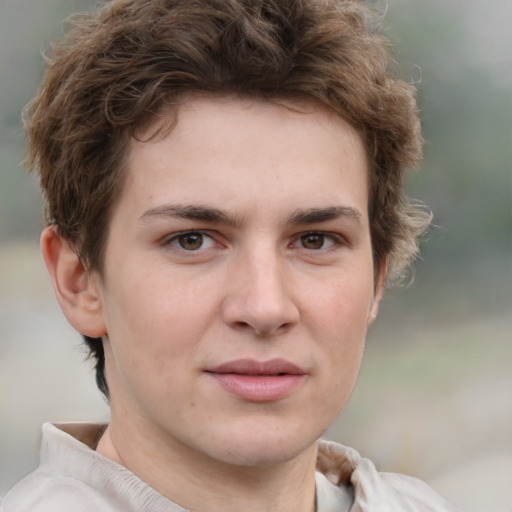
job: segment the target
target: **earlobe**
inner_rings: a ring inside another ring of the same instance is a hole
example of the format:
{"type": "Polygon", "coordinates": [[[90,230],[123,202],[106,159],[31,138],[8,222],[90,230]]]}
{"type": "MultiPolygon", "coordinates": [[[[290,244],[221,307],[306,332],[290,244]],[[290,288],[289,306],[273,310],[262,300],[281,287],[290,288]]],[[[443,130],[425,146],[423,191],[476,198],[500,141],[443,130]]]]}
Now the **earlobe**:
{"type": "Polygon", "coordinates": [[[101,302],[97,279],[86,269],[69,243],[58,234],[56,226],[48,226],[43,231],[41,237],[41,248],[44,261],[51,278],[55,294],[61,308],[69,323],[80,333],[89,336],[98,338],[106,335],[106,328],[102,313],[101,302]]]}
{"type": "Polygon", "coordinates": [[[379,310],[380,302],[383,296],[385,288],[387,276],[387,259],[381,265],[377,276],[375,280],[374,291],[374,296],[371,305],[368,317],[368,325],[370,325],[376,318],[379,310]]]}

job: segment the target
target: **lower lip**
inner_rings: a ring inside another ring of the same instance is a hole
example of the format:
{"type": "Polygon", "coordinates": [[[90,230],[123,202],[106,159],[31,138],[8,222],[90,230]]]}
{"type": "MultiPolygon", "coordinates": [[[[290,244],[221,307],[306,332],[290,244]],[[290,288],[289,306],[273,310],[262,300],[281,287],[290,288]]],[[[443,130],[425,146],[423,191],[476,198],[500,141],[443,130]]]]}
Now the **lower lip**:
{"type": "Polygon", "coordinates": [[[252,375],[240,374],[218,373],[209,373],[225,390],[238,397],[246,401],[261,402],[269,402],[278,400],[288,397],[302,383],[306,376],[293,374],[277,375],[252,375]]]}

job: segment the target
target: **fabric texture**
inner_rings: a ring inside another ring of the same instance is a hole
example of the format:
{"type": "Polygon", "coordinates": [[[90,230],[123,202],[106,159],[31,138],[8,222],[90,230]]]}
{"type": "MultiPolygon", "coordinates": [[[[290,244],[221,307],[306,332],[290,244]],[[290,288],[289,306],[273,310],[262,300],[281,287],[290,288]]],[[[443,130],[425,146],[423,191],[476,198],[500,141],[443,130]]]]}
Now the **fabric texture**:
{"type": "MultiPolygon", "coordinates": [[[[4,498],[0,506],[0,512],[185,512],[186,510],[161,495],[124,467],[98,453],[94,449],[106,426],[102,424],[72,424],[62,425],[44,424],[40,465],[36,470],[16,485],[4,498]]],[[[360,456],[354,449],[326,441],[319,441],[316,479],[317,512],[456,512],[455,508],[438,495],[426,484],[419,480],[401,475],[388,473],[379,473],[370,461],[360,456]]]]}

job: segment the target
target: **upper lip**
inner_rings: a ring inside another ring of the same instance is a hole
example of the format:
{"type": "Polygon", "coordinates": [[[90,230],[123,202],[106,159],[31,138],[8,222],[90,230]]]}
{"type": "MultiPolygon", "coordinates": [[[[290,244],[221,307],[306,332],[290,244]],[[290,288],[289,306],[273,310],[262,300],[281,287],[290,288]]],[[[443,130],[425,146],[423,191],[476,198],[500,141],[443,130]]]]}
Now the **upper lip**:
{"type": "Polygon", "coordinates": [[[253,375],[278,375],[282,374],[303,375],[307,372],[295,364],[294,364],[284,359],[274,359],[266,361],[258,361],[250,359],[240,359],[225,363],[207,370],[210,373],[230,374],[253,375]]]}

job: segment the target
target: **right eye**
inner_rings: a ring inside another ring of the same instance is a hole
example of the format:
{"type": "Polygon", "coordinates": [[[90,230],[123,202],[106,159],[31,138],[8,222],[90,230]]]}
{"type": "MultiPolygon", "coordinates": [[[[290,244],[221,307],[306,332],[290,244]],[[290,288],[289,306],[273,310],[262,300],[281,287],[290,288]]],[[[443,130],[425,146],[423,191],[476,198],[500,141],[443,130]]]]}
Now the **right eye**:
{"type": "Polygon", "coordinates": [[[215,244],[214,238],[202,232],[194,231],[190,231],[188,232],[183,232],[175,235],[167,240],[165,244],[181,250],[195,252],[212,248],[215,244]]]}

